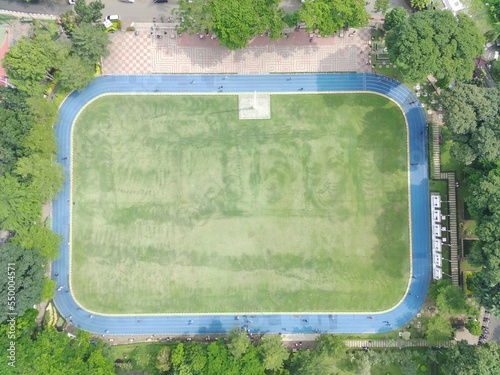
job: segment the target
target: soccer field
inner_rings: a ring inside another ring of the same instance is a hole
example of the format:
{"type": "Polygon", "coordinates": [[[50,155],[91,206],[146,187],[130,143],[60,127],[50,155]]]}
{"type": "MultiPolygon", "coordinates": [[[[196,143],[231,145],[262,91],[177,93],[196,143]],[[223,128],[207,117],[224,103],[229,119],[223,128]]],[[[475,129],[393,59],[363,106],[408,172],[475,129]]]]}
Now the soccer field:
{"type": "Polygon", "coordinates": [[[79,116],[73,128],[73,143],[71,259],[71,282],[73,295],[87,309],[103,313],[190,313],[378,311],[391,308],[401,299],[407,286],[410,273],[407,140],[404,118],[398,107],[385,98],[371,94],[328,94],[322,95],[271,95],[271,120],[238,120],[238,96],[105,96],[89,104],[79,116]]]}

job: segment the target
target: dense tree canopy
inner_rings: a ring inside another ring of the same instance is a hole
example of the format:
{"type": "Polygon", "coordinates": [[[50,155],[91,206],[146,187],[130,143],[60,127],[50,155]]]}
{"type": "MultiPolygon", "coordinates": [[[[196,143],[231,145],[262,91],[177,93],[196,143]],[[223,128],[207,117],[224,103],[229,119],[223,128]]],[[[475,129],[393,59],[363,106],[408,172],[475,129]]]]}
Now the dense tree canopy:
{"type": "Polygon", "coordinates": [[[422,330],[426,339],[430,345],[434,345],[438,341],[443,340],[447,340],[451,339],[454,331],[452,327],[449,319],[443,316],[437,315],[437,316],[430,318],[423,326],[422,330]]]}
{"type": "Polygon", "coordinates": [[[451,11],[429,11],[415,12],[403,23],[387,32],[386,42],[391,60],[395,62],[406,71],[409,77],[413,79],[422,79],[431,73],[439,79],[446,77],[466,80],[471,78],[474,67],[473,58],[482,54],[484,40],[479,30],[472,19],[465,14],[460,13],[455,17],[451,11]]]}
{"type": "Polygon", "coordinates": [[[87,5],[85,0],[76,0],[75,3],[74,10],[76,14],[76,21],[78,24],[82,23],[91,24],[97,22],[102,19],[102,11],[105,6],[101,0],[96,0],[91,2],[87,5]]]}
{"type": "Polygon", "coordinates": [[[37,198],[37,193],[29,187],[22,185],[13,175],[7,174],[0,177],[0,228],[15,231],[35,224],[40,221],[41,213],[41,207],[40,202],[37,198]]]}
{"type": "Polygon", "coordinates": [[[0,175],[12,171],[18,158],[28,155],[26,138],[33,127],[33,119],[22,110],[24,109],[16,110],[8,109],[0,106],[0,175]]]}
{"type": "Polygon", "coordinates": [[[366,10],[363,1],[347,0],[317,0],[313,2],[309,0],[303,4],[300,12],[302,21],[305,22],[308,31],[314,31],[318,30],[322,36],[326,36],[334,34],[344,27],[352,27],[357,28],[367,25],[370,17],[366,10]]]}
{"type": "Polygon", "coordinates": [[[479,158],[483,158],[488,161],[493,161],[500,157],[500,96],[497,89],[488,89],[466,84],[457,84],[452,89],[445,92],[442,98],[443,107],[445,111],[444,120],[452,134],[453,145],[452,154],[457,160],[466,165],[470,164],[479,158]]]}
{"type": "Polygon", "coordinates": [[[207,33],[211,31],[218,37],[220,44],[232,50],[246,47],[249,42],[253,37],[268,31],[270,38],[275,39],[280,38],[285,24],[283,20],[284,14],[283,10],[278,8],[279,0],[204,0],[192,2],[185,0],[180,0],[178,13],[181,20],[179,31],[193,33],[207,33]]]}
{"type": "Polygon", "coordinates": [[[408,17],[407,11],[402,7],[400,6],[392,9],[385,15],[384,28],[384,29],[388,31],[404,23],[408,17]]]}
{"type": "Polygon", "coordinates": [[[63,86],[68,88],[72,88],[78,91],[80,91],[84,88],[94,79],[95,75],[95,70],[94,65],[83,60],[76,54],[69,57],[65,61],[61,67],[60,81],[63,86]]]}
{"type": "Polygon", "coordinates": [[[462,289],[456,286],[451,285],[451,279],[443,279],[430,285],[429,291],[429,298],[436,302],[436,305],[440,313],[453,315],[457,315],[466,312],[466,296],[462,289]]]}
{"type": "Polygon", "coordinates": [[[43,92],[43,88],[40,84],[46,77],[49,70],[60,66],[69,53],[69,47],[65,44],[54,41],[48,34],[41,34],[31,39],[23,36],[16,44],[12,46],[6,54],[2,63],[7,71],[11,81],[18,89],[29,93],[30,95],[43,92]]]}
{"type": "Polygon", "coordinates": [[[475,274],[471,287],[477,300],[478,300],[495,315],[500,316],[500,199],[500,165],[498,161],[487,163],[476,163],[467,169],[469,190],[466,200],[470,212],[477,224],[476,233],[479,239],[475,244],[471,254],[468,258],[471,264],[482,267],[481,271],[475,274]]]}
{"type": "Polygon", "coordinates": [[[282,346],[281,337],[269,335],[265,335],[261,340],[259,346],[259,350],[263,358],[263,362],[265,369],[273,371],[282,368],[284,361],[288,360],[289,354],[289,350],[285,347],[282,346]]]}
{"type": "Polygon", "coordinates": [[[100,57],[105,57],[109,55],[108,47],[111,42],[108,35],[101,24],[96,26],[89,24],[83,23],[74,28],[72,38],[73,50],[75,54],[88,63],[92,65],[100,61],[100,57]]]}
{"type": "MultiPolygon", "coordinates": [[[[114,373],[113,363],[105,356],[103,343],[98,340],[91,344],[91,334],[83,331],[77,331],[76,338],[69,338],[66,332],[59,332],[50,326],[32,336],[26,333],[16,339],[16,367],[12,369],[12,374],[33,374],[42,375],[65,374],[80,374],[109,375],[114,373]]],[[[4,369],[8,368],[6,361],[8,357],[4,354],[0,360],[0,364],[4,369]]],[[[5,341],[0,341],[2,343],[5,347],[5,341]]]]}
{"type": "Polygon", "coordinates": [[[380,12],[384,15],[385,15],[390,7],[389,0],[375,0],[374,8],[375,12],[380,12]]]}
{"type": "Polygon", "coordinates": [[[493,340],[482,346],[468,345],[466,341],[462,341],[445,351],[444,373],[451,375],[466,375],[470,374],[481,375],[492,375],[498,372],[500,365],[500,347],[493,340]]]}
{"type": "Polygon", "coordinates": [[[13,312],[22,315],[35,304],[40,302],[45,281],[44,276],[46,261],[38,252],[27,250],[19,246],[8,243],[0,245],[0,268],[5,271],[5,276],[0,279],[0,322],[4,322],[8,317],[8,313],[13,312]],[[9,302],[7,294],[9,284],[15,289],[15,299],[12,305],[8,305],[9,302]],[[10,270],[13,274],[7,274],[10,270]]]}

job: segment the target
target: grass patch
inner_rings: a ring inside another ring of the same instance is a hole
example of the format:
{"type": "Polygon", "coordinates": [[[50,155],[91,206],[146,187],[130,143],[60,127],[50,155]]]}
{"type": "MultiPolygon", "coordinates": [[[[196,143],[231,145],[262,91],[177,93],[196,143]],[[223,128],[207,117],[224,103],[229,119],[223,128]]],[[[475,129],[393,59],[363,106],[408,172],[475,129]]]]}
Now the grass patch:
{"type": "Polygon", "coordinates": [[[406,131],[401,110],[386,98],[369,94],[277,96],[271,98],[272,120],[238,121],[237,96],[106,96],[92,103],[81,113],[74,127],[72,233],[72,285],[76,298],[88,309],[109,313],[179,313],[377,311],[393,307],[403,296],[409,277],[408,198],[406,147],[406,131]]]}
{"type": "MultiPolygon", "coordinates": [[[[448,191],[447,188],[447,182],[443,180],[430,180],[429,183],[429,187],[431,192],[438,192],[441,196],[442,200],[447,200],[448,191]]],[[[443,205],[442,208],[443,214],[444,212],[447,207],[443,205]]]]}
{"type": "Polygon", "coordinates": [[[487,8],[485,4],[484,0],[463,0],[463,4],[467,6],[467,13],[473,18],[477,25],[480,31],[484,34],[486,34],[494,29],[492,17],[487,8]]]}

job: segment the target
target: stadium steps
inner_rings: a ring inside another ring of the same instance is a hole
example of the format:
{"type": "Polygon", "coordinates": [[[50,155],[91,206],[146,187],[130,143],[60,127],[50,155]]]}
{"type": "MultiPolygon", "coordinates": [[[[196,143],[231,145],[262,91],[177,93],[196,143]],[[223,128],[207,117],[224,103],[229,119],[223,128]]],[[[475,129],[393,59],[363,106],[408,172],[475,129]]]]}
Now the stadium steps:
{"type": "MultiPolygon", "coordinates": [[[[430,346],[427,340],[419,339],[405,340],[401,340],[390,339],[386,340],[349,340],[345,341],[346,346],[350,348],[362,348],[366,347],[383,348],[396,348],[421,347],[428,347],[430,346]]],[[[457,343],[453,340],[444,340],[436,342],[431,347],[449,347],[457,343]]]]}
{"type": "Polygon", "coordinates": [[[432,142],[433,147],[432,151],[433,155],[433,165],[434,169],[433,178],[439,180],[446,180],[448,187],[448,205],[450,218],[449,222],[450,240],[451,247],[450,248],[450,271],[453,285],[459,286],[458,246],[457,210],[456,185],[456,177],[454,172],[441,172],[439,134],[440,136],[440,127],[435,124],[432,128],[432,133],[433,137],[432,142]]]}

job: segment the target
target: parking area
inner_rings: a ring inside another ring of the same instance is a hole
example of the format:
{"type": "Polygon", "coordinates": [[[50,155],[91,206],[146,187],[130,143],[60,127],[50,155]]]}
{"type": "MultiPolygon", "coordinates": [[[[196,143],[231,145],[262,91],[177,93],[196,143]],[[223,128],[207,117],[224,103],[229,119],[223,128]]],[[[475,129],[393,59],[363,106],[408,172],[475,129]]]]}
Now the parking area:
{"type": "Polygon", "coordinates": [[[495,341],[496,343],[500,343],[500,319],[491,314],[487,310],[483,310],[483,314],[481,316],[481,323],[483,330],[484,342],[489,341],[495,341]]]}

